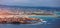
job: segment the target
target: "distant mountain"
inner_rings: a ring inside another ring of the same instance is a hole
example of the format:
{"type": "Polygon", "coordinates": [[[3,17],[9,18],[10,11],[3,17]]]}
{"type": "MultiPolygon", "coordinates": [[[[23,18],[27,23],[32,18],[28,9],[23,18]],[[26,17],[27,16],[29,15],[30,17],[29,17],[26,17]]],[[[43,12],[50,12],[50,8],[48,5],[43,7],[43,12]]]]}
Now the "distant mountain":
{"type": "Polygon", "coordinates": [[[36,6],[35,7],[29,6],[17,6],[5,5],[0,5],[1,8],[1,6],[6,7],[23,7],[27,8],[25,7],[30,8],[60,8],[60,7],[48,7],[36,6]]]}
{"type": "MultiPolygon", "coordinates": [[[[14,6],[4,5],[0,5],[0,8],[9,8],[7,7],[12,8],[25,8],[25,10],[28,8],[33,8],[37,9],[38,11],[38,9],[47,10],[55,10],[60,11],[60,7],[36,7],[24,6],[14,6]]],[[[35,9],[33,9],[33,10],[34,10],[35,9]]]]}

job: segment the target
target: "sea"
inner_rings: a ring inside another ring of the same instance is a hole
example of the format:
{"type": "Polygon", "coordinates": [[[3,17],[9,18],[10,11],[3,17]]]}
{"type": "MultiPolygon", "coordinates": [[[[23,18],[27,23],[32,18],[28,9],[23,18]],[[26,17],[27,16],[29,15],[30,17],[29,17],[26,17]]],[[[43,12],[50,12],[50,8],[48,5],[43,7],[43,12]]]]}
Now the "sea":
{"type": "MultiPolygon", "coordinates": [[[[39,15],[39,16],[29,16],[30,18],[38,18],[39,19],[45,20],[43,22],[40,22],[35,24],[0,24],[0,28],[60,28],[60,8],[57,9],[56,8],[52,8],[50,9],[50,7],[41,7],[41,10],[46,10],[48,11],[51,10],[51,11],[58,11],[54,13],[57,14],[57,16],[59,16],[59,17],[52,17],[52,16],[41,16],[39,15]]],[[[12,7],[11,6],[10,7],[8,6],[6,7],[6,6],[0,6],[0,8],[6,9],[7,8],[11,10],[16,10],[18,7],[15,6],[14,7],[12,7]],[[13,8],[11,9],[11,8],[13,8]],[[14,8],[16,8],[14,9],[14,8]]],[[[35,9],[33,9],[32,7],[29,7],[32,8],[31,11],[33,10],[34,11],[34,10],[37,11],[36,6],[35,9]],[[35,9],[36,9],[36,10],[35,9]]],[[[23,9],[28,11],[29,8],[26,7],[26,9],[23,9]]],[[[39,7],[37,7],[38,9],[40,9],[39,7]]],[[[23,7],[24,8],[24,7],[23,7]]]]}
{"type": "MultiPolygon", "coordinates": [[[[47,17],[43,16],[37,15],[39,16],[28,16],[31,18],[37,18],[45,20],[44,21],[39,23],[33,24],[0,24],[0,28],[60,28],[60,18],[49,16],[45,16],[47,17]]],[[[58,15],[60,15],[60,13],[55,13],[58,15]]]]}

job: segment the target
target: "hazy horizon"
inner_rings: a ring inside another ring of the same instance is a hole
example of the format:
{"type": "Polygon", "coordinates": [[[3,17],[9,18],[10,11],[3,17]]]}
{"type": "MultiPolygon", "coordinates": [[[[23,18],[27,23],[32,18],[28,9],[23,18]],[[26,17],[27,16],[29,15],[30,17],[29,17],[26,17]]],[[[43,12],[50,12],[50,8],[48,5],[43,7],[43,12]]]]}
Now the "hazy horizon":
{"type": "Polygon", "coordinates": [[[17,6],[30,6],[34,7],[39,6],[50,7],[60,7],[60,0],[0,0],[0,5],[6,5],[17,6]]]}

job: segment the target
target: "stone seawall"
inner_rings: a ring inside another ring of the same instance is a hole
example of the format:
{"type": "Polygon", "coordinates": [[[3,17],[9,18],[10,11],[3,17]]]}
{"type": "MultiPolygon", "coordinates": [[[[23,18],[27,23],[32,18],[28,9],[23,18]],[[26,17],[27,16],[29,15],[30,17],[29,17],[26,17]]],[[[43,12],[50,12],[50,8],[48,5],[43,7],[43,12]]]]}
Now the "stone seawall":
{"type": "Polygon", "coordinates": [[[11,24],[15,24],[15,23],[19,24],[17,23],[22,24],[27,24],[38,23],[36,21],[42,22],[41,21],[40,19],[32,18],[25,18],[27,17],[21,18],[23,17],[17,18],[11,17],[9,18],[0,18],[0,23],[3,24],[8,24],[6,23],[11,24]],[[30,22],[33,21],[35,22],[30,22]]]}

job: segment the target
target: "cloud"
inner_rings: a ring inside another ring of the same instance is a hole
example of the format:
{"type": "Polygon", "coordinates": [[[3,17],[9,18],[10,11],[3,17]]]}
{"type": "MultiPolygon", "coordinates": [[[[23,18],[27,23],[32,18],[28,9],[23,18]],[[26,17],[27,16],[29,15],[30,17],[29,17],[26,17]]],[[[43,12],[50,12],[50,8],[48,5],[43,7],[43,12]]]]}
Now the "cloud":
{"type": "Polygon", "coordinates": [[[49,6],[53,7],[54,6],[58,7],[59,6],[60,8],[60,0],[0,0],[0,4],[7,5],[14,5],[25,6],[49,6]]]}

